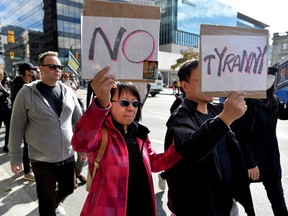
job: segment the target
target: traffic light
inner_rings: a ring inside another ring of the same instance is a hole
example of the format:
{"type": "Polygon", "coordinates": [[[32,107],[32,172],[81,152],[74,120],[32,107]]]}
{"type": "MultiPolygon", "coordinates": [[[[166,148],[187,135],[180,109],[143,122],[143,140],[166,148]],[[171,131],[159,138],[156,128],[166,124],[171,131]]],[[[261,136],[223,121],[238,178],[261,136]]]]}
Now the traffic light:
{"type": "Polygon", "coordinates": [[[75,56],[78,61],[79,56],[78,52],[76,52],[75,55],[75,56]]]}
{"type": "Polygon", "coordinates": [[[10,59],[14,59],[14,52],[10,52],[10,59]]]}
{"type": "Polygon", "coordinates": [[[8,30],[8,43],[15,43],[15,38],[14,31],[10,30],[8,30]]]}

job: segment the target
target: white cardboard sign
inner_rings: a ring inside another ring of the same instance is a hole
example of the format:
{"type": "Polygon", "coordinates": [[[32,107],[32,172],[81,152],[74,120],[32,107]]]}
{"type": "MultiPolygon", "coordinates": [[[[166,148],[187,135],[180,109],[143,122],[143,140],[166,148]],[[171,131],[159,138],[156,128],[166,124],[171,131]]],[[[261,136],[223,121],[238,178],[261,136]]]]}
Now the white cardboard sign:
{"type": "Polygon", "coordinates": [[[157,61],[158,49],[160,19],[145,19],[113,17],[82,16],[82,45],[81,49],[82,57],[82,79],[92,79],[98,71],[109,65],[111,69],[109,73],[115,75],[118,80],[143,80],[143,61],[146,60],[157,61]]]}
{"type": "Polygon", "coordinates": [[[225,33],[225,29],[221,29],[221,35],[218,31],[214,36],[212,33],[201,35],[201,63],[200,84],[202,93],[208,93],[214,96],[226,96],[233,91],[244,91],[252,97],[265,97],[267,79],[268,57],[268,53],[267,34],[252,35],[254,34],[249,35],[249,32],[241,33],[242,28],[234,28],[231,34],[231,30],[225,33]]]}

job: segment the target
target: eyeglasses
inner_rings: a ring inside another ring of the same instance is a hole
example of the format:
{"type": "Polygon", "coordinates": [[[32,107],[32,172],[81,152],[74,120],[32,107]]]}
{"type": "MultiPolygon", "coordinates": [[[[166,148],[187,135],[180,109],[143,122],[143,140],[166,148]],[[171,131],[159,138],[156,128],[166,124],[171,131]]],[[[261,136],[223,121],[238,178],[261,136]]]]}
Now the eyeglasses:
{"type": "Polygon", "coordinates": [[[136,100],[131,102],[132,101],[127,100],[123,100],[117,101],[113,100],[110,102],[119,102],[120,104],[120,106],[124,107],[128,107],[130,104],[131,103],[134,108],[136,108],[140,106],[141,102],[136,100]]]}
{"type": "Polygon", "coordinates": [[[51,64],[47,64],[45,65],[41,65],[44,66],[48,66],[50,70],[56,70],[58,68],[60,70],[64,69],[63,68],[63,65],[57,65],[51,64]]]}

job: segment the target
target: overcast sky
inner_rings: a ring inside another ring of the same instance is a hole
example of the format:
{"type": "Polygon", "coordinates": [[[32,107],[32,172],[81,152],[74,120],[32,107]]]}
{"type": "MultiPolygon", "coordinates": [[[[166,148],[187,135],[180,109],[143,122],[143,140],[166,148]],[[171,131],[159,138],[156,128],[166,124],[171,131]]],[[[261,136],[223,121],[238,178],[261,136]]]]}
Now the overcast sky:
{"type": "Polygon", "coordinates": [[[273,33],[278,32],[280,33],[288,31],[287,9],[288,4],[288,0],[274,0],[270,1],[256,0],[218,0],[236,9],[237,11],[257,20],[270,26],[268,29],[271,37],[273,37],[273,33]]]}

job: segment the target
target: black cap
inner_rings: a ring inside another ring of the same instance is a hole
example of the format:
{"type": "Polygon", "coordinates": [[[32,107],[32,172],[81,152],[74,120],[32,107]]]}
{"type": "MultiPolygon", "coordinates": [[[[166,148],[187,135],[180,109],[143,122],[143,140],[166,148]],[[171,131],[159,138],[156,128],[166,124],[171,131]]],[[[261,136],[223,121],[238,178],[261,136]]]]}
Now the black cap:
{"type": "Polygon", "coordinates": [[[278,71],[279,70],[275,67],[268,67],[268,74],[273,75],[275,75],[278,71]]]}
{"type": "Polygon", "coordinates": [[[31,63],[27,62],[28,63],[24,63],[19,66],[19,71],[21,75],[25,75],[25,71],[28,70],[37,70],[38,67],[32,65],[31,63]]]}

